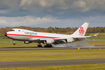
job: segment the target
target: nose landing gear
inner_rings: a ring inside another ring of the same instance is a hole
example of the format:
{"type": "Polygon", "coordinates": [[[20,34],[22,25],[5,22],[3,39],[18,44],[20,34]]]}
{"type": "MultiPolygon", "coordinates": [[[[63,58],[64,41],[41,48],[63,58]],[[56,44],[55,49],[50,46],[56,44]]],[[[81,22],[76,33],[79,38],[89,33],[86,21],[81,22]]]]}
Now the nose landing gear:
{"type": "Polygon", "coordinates": [[[14,39],[13,41],[13,45],[16,45],[16,43],[14,39]]]}

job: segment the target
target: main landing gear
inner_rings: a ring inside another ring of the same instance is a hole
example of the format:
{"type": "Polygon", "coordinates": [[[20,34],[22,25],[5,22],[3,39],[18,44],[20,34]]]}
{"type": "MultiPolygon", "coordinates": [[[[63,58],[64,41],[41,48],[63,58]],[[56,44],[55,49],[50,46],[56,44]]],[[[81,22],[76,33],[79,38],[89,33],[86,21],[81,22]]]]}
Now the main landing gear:
{"type": "Polygon", "coordinates": [[[42,45],[38,45],[38,47],[42,47],[42,45]]]}
{"type": "Polygon", "coordinates": [[[42,47],[42,43],[39,43],[38,47],[42,47]]]}
{"type": "Polygon", "coordinates": [[[52,45],[51,44],[47,44],[43,47],[52,47],[52,45]]]}
{"type": "MultiPolygon", "coordinates": [[[[51,44],[47,44],[43,47],[52,47],[52,45],[51,44]]],[[[38,46],[38,47],[42,47],[42,46],[41,42],[38,46]]]]}

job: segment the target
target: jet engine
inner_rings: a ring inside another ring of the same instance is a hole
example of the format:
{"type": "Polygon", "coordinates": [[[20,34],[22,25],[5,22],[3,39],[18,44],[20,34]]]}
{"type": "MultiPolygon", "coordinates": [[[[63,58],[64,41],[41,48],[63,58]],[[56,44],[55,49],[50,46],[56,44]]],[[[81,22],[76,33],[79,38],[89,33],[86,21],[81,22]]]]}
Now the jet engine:
{"type": "Polygon", "coordinates": [[[24,44],[29,44],[31,42],[27,41],[24,41],[24,44]]]}
{"type": "Polygon", "coordinates": [[[50,44],[54,42],[54,39],[47,39],[46,42],[48,44],[50,44]]]}
{"type": "Polygon", "coordinates": [[[67,42],[70,43],[68,42],[73,42],[75,40],[71,37],[69,38],[67,38],[67,42]]]}

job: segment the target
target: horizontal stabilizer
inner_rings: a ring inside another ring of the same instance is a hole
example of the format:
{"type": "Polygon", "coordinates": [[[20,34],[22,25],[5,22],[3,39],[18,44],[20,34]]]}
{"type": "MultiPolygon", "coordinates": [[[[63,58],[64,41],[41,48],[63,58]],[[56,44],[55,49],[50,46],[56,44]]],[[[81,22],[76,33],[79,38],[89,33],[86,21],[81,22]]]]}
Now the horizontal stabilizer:
{"type": "Polygon", "coordinates": [[[77,37],[72,37],[75,38],[88,38],[92,36],[75,36],[77,37]]]}

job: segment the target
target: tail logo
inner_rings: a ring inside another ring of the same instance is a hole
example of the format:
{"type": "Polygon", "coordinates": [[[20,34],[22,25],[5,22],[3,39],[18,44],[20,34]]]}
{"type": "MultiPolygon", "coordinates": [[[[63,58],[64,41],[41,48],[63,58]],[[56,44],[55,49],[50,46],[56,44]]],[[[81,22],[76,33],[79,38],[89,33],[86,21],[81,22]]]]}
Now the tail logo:
{"type": "Polygon", "coordinates": [[[79,30],[79,32],[80,34],[84,34],[84,28],[81,26],[79,30]]]}

